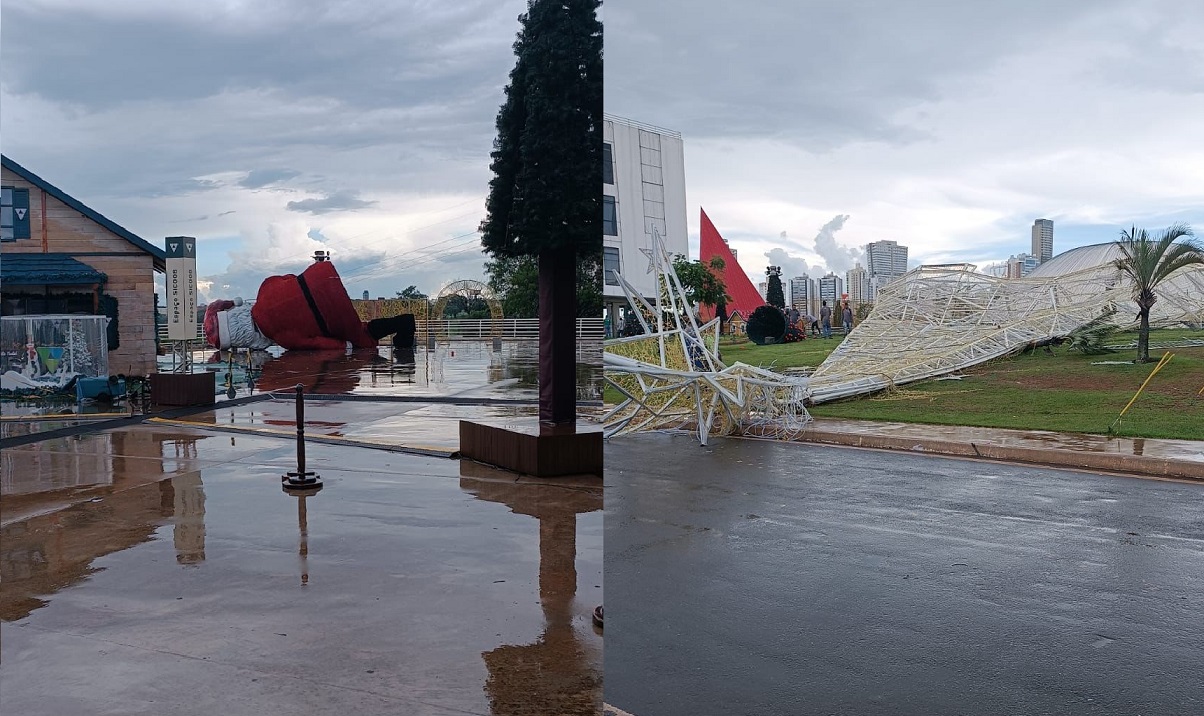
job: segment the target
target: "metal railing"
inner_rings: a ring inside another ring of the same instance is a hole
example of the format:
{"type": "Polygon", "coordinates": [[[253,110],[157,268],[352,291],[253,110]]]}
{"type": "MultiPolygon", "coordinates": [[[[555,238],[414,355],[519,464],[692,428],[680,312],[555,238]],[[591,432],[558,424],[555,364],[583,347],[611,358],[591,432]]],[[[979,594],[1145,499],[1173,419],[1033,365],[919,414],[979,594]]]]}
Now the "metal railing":
{"type": "MultiPolygon", "coordinates": [[[[437,339],[452,340],[489,340],[496,338],[519,340],[533,340],[539,337],[539,319],[448,319],[450,320],[417,321],[417,336],[422,340],[433,334],[437,339]]],[[[604,318],[577,318],[576,323],[576,339],[591,341],[602,340],[604,329],[604,318]]],[[[167,326],[161,325],[158,330],[159,340],[164,344],[178,342],[167,337],[167,326]]],[[[203,329],[198,325],[197,335],[193,340],[204,342],[203,329]]]]}
{"type": "Polygon", "coordinates": [[[616,115],[604,113],[604,120],[626,125],[677,139],[681,139],[681,133],[678,131],[616,115]]]}

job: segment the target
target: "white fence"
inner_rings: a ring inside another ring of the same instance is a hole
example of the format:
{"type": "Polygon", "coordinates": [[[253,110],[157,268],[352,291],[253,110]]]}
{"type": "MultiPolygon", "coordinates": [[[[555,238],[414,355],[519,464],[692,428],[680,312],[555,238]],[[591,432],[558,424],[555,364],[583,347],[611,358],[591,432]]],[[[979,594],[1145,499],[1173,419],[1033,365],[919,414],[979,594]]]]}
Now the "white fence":
{"type": "MultiPolygon", "coordinates": [[[[496,338],[515,340],[533,340],[539,337],[539,319],[510,319],[484,320],[454,319],[452,320],[426,321],[417,321],[417,337],[422,340],[433,334],[437,340],[489,340],[496,338]]],[[[578,318],[576,322],[576,336],[578,340],[589,341],[599,341],[603,340],[604,318],[578,318]]],[[[175,342],[167,338],[166,326],[159,326],[159,341],[164,344],[175,342]]],[[[196,340],[204,342],[203,333],[199,324],[196,340]]]]}

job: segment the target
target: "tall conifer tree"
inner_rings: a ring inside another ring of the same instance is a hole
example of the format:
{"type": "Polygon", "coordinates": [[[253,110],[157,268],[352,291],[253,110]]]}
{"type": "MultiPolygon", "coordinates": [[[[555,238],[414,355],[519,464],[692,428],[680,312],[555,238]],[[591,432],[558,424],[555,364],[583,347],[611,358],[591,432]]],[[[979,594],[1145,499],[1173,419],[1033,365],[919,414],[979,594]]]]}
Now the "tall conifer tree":
{"type": "Polygon", "coordinates": [[[483,246],[495,259],[534,256],[538,262],[540,338],[540,418],[543,422],[572,423],[576,416],[575,355],[576,283],[579,259],[597,263],[601,255],[602,121],[602,26],[597,17],[598,0],[530,0],[514,48],[517,59],[497,121],[487,215],[480,228],[483,246]]]}

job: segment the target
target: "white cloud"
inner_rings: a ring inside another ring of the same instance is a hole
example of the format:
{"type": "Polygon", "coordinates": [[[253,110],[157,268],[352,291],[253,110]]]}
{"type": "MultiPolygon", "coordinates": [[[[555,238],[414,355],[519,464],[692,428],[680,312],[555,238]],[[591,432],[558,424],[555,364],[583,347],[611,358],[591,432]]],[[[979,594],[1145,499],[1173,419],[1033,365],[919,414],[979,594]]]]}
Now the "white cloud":
{"type": "Polygon", "coordinates": [[[1185,219],[1204,229],[1204,50],[1204,8],[1192,2],[933,4],[760,2],[744,13],[720,4],[666,2],[610,6],[607,47],[608,111],[679,130],[685,138],[689,224],[696,237],[699,204],[738,250],[749,275],[760,276],[764,254],[777,247],[812,261],[807,242],[784,241],[778,236],[810,237],[835,214],[851,217],[835,239],[845,249],[888,238],[910,246],[912,257],[931,262],[971,260],[982,265],[1029,249],[1029,227],[1038,216],[1055,220],[1055,249],[1113,239],[1122,224],[1159,226],[1185,219]],[[707,23],[725,28],[705,50],[687,38],[705,36],[707,23]]]}
{"type": "Polygon", "coordinates": [[[483,213],[494,122],[513,59],[512,48],[523,0],[462,0],[455,2],[330,3],[313,1],[166,3],[149,0],[33,0],[5,9],[0,108],[5,154],[154,244],[167,235],[196,235],[203,264],[224,269],[209,272],[214,294],[253,295],[263,276],[302,268],[317,245],[333,251],[338,269],[362,290],[387,295],[415,282],[428,292],[453,279],[482,277],[483,258],[453,238],[475,230],[483,213]]]}

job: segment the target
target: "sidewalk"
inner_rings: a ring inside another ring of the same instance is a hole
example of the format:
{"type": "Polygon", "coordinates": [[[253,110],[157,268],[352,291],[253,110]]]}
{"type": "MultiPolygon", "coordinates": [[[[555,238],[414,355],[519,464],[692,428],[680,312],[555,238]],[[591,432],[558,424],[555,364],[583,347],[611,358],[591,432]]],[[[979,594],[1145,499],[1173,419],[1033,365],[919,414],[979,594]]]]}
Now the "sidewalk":
{"type": "MultiPolygon", "coordinates": [[[[600,476],[541,480],[457,459],[459,418],[517,423],[537,420],[530,346],[453,345],[419,354],[416,364],[297,353],[277,377],[237,387],[237,397],[211,407],[174,409],[152,415],[0,421],[3,469],[0,473],[0,669],[6,713],[49,714],[96,712],[175,714],[207,712],[261,716],[295,713],[500,713],[596,714],[601,700],[602,634],[591,623],[592,610],[602,602],[602,489],[600,476]],[[280,476],[297,468],[295,401],[291,387],[305,385],[306,467],[322,476],[324,488],[312,493],[285,493],[280,476]]],[[[586,365],[578,374],[580,394],[590,395],[601,369],[586,365]]]]}
{"type": "Polygon", "coordinates": [[[799,441],[837,445],[921,452],[942,455],[972,457],[1062,467],[1109,471],[1155,477],[1204,481],[1204,441],[1122,438],[1097,435],[1041,431],[833,419],[816,419],[804,432],[799,441]]]}

